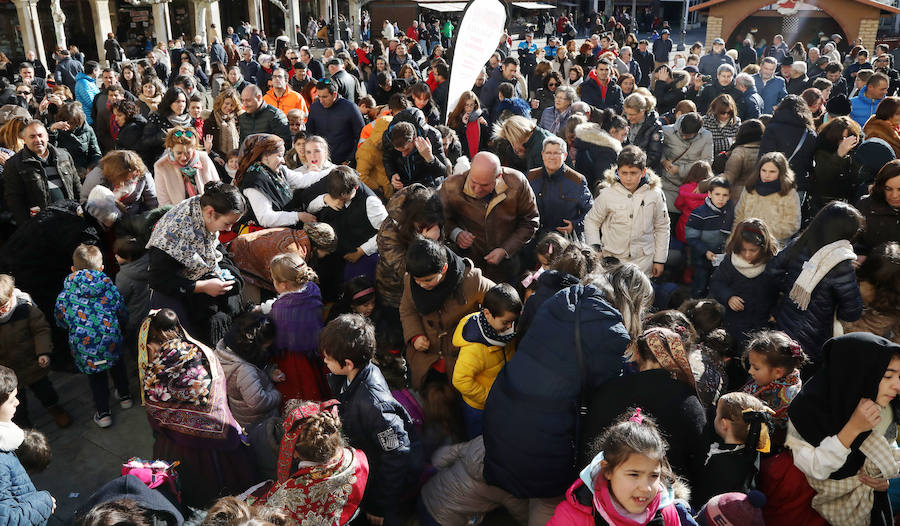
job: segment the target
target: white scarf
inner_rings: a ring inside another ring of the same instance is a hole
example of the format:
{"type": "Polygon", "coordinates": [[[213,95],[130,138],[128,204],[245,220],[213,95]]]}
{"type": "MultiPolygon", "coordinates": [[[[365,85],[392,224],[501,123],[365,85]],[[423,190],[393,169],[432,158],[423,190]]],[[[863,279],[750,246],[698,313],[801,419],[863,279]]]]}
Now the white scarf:
{"type": "Polygon", "coordinates": [[[849,241],[843,239],[821,247],[808,261],[803,264],[803,268],[798,278],[794,284],[789,294],[790,299],[795,302],[800,309],[806,311],[811,298],[811,294],[821,279],[833,268],[843,261],[857,259],[849,241]]]}
{"type": "Polygon", "coordinates": [[[24,431],[12,422],[0,422],[0,451],[14,451],[24,442],[24,431]]]}
{"type": "Polygon", "coordinates": [[[744,276],[749,279],[752,279],[760,275],[766,269],[766,263],[762,262],[758,263],[750,263],[748,262],[736,253],[732,253],[731,258],[731,262],[735,269],[744,276]]]}

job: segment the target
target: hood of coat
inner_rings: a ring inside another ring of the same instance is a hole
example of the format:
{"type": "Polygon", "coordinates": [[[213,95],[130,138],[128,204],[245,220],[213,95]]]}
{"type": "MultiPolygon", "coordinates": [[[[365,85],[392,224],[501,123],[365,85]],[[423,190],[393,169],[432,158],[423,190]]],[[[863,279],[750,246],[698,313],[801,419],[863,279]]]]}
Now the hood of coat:
{"type": "Polygon", "coordinates": [[[614,138],[601,128],[599,124],[589,122],[580,124],[575,129],[575,134],[576,138],[593,145],[609,148],[613,150],[618,154],[622,148],[621,142],[614,138]]]}
{"type": "Polygon", "coordinates": [[[102,271],[89,269],[83,269],[70,274],[66,279],[64,287],[66,291],[83,298],[102,298],[110,286],[114,286],[109,277],[105,275],[102,271]]]}
{"type": "Polygon", "coordinates": [[[403,122],[409,122],[415,126],[419,135],[422,135],[422,130],[428,126],[426,116],[421,110],[416,107],[410,107],[399,112],[393,119],[392,124],[403,122]]]}
{"type": "MultiPolygon", "coordinates": [[[[645,172],[646,181],[647,182],[638,187],[636,191],[641,191],[642,188],[647,187],[647,189],[652,190],[661,186],[661,179],[652,169],[648,167],[645,172]]],[[[613,167],[606,170],[603,175],[606,182],[609,186],[613,187],[618,184],[617,167],[613,167]]],[[[624,190],[624,186],[620,185],[624,190]]]]}
{"type": "Polygon", "coordinates": [[[119,273],[124,277],[133,281],[146,282],[149,280],[148,274],[149,270],[149,253],[146,253],[136,260],[120,265],[119,273]]]}

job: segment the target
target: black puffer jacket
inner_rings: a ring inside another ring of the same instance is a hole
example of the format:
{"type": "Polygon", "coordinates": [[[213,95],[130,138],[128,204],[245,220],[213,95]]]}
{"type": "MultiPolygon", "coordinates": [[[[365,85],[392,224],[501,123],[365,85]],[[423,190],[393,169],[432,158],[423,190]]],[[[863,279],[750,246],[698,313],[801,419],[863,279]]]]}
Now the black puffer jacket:
{"type": "MultiPolygon", "coordinates": [[[[806,128],[804,123],[785,111],[780,112],[776,111],[772,119],[765,129],[760,143],[759,156],[775,151],[782,152],[786,158],[790,158],[800,142],[806,128]]],[[[804,191],[808,189],[809,179],[813,169],[813,161],[817,140],[817,135],[815,131],[809,130],[799,149],[790,161],[790,166],[794,173],[798,191],[804,191]]]]}
{"type": "Polygon", "coordinates": [[[866,196],[858,203],[858,209],[865,219],[865,226],[863,232],[856,238],[855,247],[857,254],[867,254],[881,243],[900,240],[900,209],[891,208],[883,199],[870,196],[866,196]]]}
{"type": "Polygon", "coordinates": [[[656,82],[653,89],[653,94],[657,101],[656,108],[659,113],[666,113],[672,111],[677,103],[686,98],[686,87],[691,77],[687,74],[678,71],[672,73],[673,77],[670,82],[656,82]]]}
{"type": "Polygon", "coordinates": [[[862,313],[862,301],[854,269],[850,261],[843,261],[829,271],[813,290],[807,310],[801,310],[797,304],[788,297],[790,291],[810,257],[795,250],[793,241],[766,266],[766,275],[776,283],[783,295],[775,313],[777,327],[785,332],[798,342],[814,364],[820,364],[822,355],[822,344],[833,336],[834,318],[843,321],[857,321],[862,313]]]}
{"type": "Polygon", "coordinates": [[[633,141],[627,144],[635,145],[646,153],[647,157],[647,167],[653,169],[657,174],[660,170],[660,164],[664,151],[662,124],[659,120],[659,114],[655,111],[648,112],[633,141]]]}
{"type": "Polygon", "coordinates": [[[382,138],[382,150],[383,162],[386,176],[390,179],[393,174],[399,174],[404,186],[409,185],[417,182],[430,187],[436,187],[441,179],[447,175],[447,161],[443,151],[440,132],[435,128],[427,124],[425,116],[422,111],[415,107],[411,107],[399,112],[394,118],[382,138]],[[431,162],[427,162],[415,148],[409,156],[405,157],[393,147],[390,137],[390,133],[399,122],[409,122],[416,128],[416,135],[427,138],[431,144],[433,158],[431,162]]]}

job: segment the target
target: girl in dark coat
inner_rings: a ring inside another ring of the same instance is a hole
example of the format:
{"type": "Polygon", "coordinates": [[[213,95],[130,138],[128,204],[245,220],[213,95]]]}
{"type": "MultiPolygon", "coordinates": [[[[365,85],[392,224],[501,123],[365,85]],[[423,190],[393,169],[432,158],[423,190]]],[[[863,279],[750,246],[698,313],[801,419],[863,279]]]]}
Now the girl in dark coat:
{"type": "Polygon", "coordinates": [[[460,96],[455,108],[449,113],[447,125],[456,132],[459,139],[463,155],[471,159],[478,152],[487,150],[491,133],[486,118],[486,113],[481,107],[481,103],[473,91],[465,91],[460,96]]]}
{"type": "Polygon", "coordinates": [[[147,165],[151,166],[158,160],[165,150],[165,139],[170,129],[176,126],[191,127],[190,116],[186,111],[188,104],[188,97],[185,91],[177,87],[172,87],[164,94],[157,111],[151,113],[147,119],[148,122],[144,129],[143,139],[142,158],[148,159],[147,165]]]}
{"type": "MultiPolygon", "coordinates": [[[[140,152],[144,150],[143,145],[143,136],[147,121],[141,114],[137,104],[131,101],[123,100],[113,105],[113,114],[120,129],[115,144],[116,149],[122,149],[140,152]]],[[[156,160],[142,157],[144,164],[148,166],[152,166],[156,160]]]]}
{"type": "Polygon", "coordinates": [[[673,110],[676,104],[685,98],[685,87],[690,79],[689,75],[682,72],[675,73],[666,65],[661,65],[654,72],[655,81],[652,92],[657,101],[657,108],[660,113],[667,113],[673,110]]]}
{"type": "Polygon", "coordinates": [[[766,126],[760,144],[759,154],[760,158],[767,153],[775,151],[784,153],[795,176],[798,192],[805,192],[809,186],[809,179],[813,170],[813,159],[815,151],[817,135],[815,131],[812,114],[806,102],[798,96],[788,95],[780,102],[770,121],[766,126]]]}
{"type": "Polygon", "coordinates": [[[831,202],[821,210],[802,234],[775,257],[766,269],[766,275],[775,282],[784,295],[775,312],[778,327],[800,343],[812,363],[804,368],[805,376],[812,374],[820,363],[822,346],[834,333],[835,318],[844,321],[856,321],[862,314],[862,301],[852,261],[857,259],[850,243],[862,225],[863,218],[856,209],[842,202],[831,202]]]}
{"type": "Polygon", "coordinates": [[[815,214],[830,201],[837,200],[852,202],[857,195],[857,188],[862,181],[858,180],[859,166],[855,159],[856,146],[860,141],[860,126],[849,117],[843,116],[831,120],[820,128],[814,155],[815,165],[815,176],[810,187],[811,213],[815,214]]]}
{"type": "Polygon", "coordinates": [[[900,240],[900,160],[889,161],[878,173],[870,193],[861,200],[858,207],[865,220],[865,225],[856,242],[856,252],[863,256],[882,243],[892,241],[900,240]]]}
{"type": "Polygon", "coordinates": [[[82,173],[99,161],[102,156],[96,135],[92,127],[86,124],[85,115],[78,102],[67,102],[56,113],[55,122],[49,126],[50,140],[53,145],[69,152],[78,171],[82,173]]]}

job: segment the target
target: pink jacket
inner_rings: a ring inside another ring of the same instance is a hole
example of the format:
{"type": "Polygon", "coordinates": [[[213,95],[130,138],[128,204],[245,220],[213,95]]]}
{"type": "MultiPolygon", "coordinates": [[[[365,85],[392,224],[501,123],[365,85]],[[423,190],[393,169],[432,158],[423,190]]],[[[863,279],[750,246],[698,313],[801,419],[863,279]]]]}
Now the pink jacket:
{"type": "Polygon", "coordinates": [[[675,201],[674,205],[681,213],[676,226],[676,238],[682,242],[685,242],[685,227],[692,211],[704,203],[707,194],[702,192],[695,192],[698,182],[684,183],[679,187],[678,196],[675,201]]]}
{"type": "MultiPolygon", "coordinates": [[[[546,526],[594,526],[593,510],[591,506],[586,506],[578,502],[574,494],[577,489],[584,485],[583,480],[579,479],[567,490],[565,499],[556,507],[553,517],[548,521],[546,526]]],[[[666,526],[678,526],[682,525],[676,505],[670,502],[667,506],[660,508],[654,520],[658,520],[660,513],[666,526]]]]}
{"type": "MultiPolygon", "coordinates": [[[[168,153],[164,153],[162,157],[154,163],[154,180],[158,198],[159,206],[174,205],[182,201],[188,197],[184,186],[184,180],[178,167],[168,159],[168,153]]],[[[199,159],[202,166],[195,177],[198,195],[203,194],[203,188],[207,182],[216,181],[220,179],[214,164],[205,151],[198,150],[199,159]]]]}

